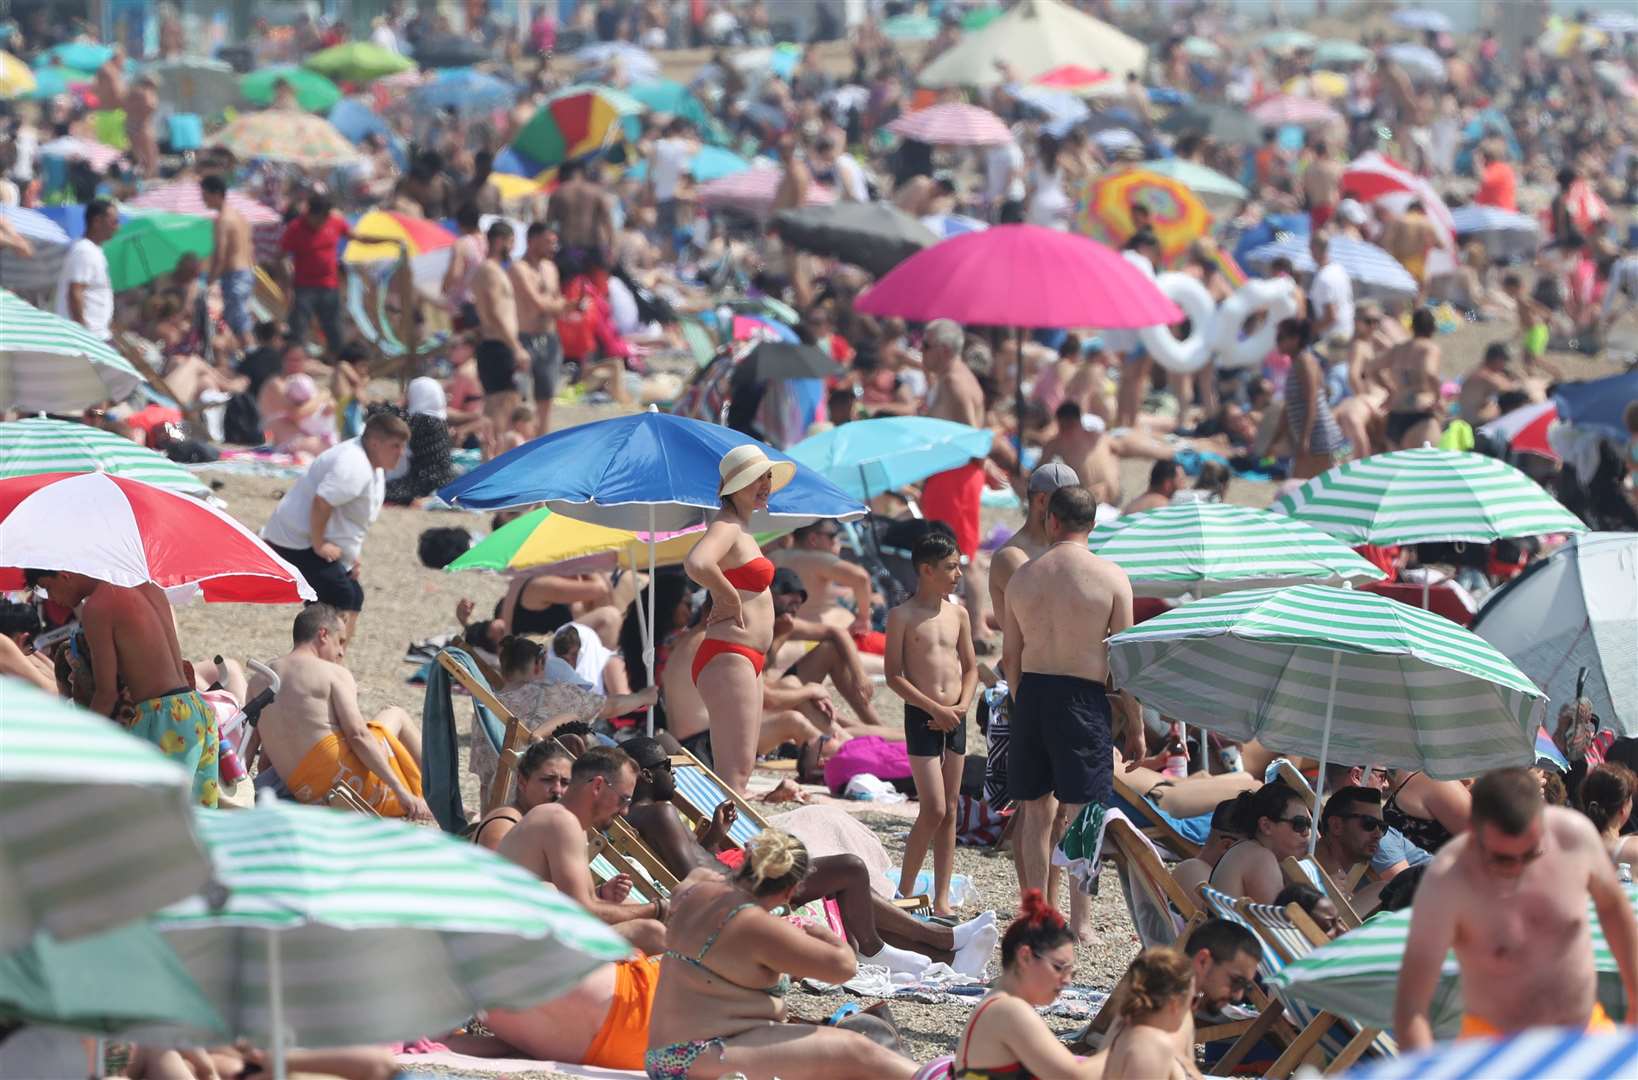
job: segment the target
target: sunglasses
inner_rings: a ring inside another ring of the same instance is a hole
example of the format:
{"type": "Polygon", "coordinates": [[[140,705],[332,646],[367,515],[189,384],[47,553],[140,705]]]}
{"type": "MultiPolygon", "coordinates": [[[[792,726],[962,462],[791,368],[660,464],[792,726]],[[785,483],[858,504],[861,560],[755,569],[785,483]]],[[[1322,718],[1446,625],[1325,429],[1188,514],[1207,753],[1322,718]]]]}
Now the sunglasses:
{"type": "Polygon", "coordinates": [[[1229,983],[1232,992],[1240,994],[1245,994],[1255,985],[1253,979],[1245,976],[1235,974],[1230,976],[1229,983]]]}
{"type": "Polygon", "coordinates": [[[1386,823],[1382,818],[1362,813],[1350,813],[1341,815],[1344,819],[1357,821],[1361,827],[1370,832],[1381,833],[1385,832],[1387,827],[1386,823]]]}
{"type": "Polygon", "coordinates": [[[1291,818],[1283,818],[1278,820],[1289,825],[1297,834],[1306,834],[1312,829],[1313,819],[1307,815],[1299,815],[1291,818]]]}

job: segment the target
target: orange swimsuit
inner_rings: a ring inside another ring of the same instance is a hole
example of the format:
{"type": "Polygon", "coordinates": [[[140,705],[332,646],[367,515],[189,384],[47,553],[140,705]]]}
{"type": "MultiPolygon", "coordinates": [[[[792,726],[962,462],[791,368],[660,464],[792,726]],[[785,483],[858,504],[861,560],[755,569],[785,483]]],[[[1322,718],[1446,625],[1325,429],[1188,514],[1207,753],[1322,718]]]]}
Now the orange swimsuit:
{"type": "MultiPolygon", "coordinates": [[[[766,660],[765,652],[740,644],[718,639],[707,638],[701,641],[691,666],[691,676],[696,685],[703,669],[715,657],[725,654],[736,654],[744,657],[752,663],[757,676],[762,675],[766,660]]],[[[769,559],[759,556],[737,567],[723,570],[724,575],[731,585],[744,592],[759,593],[768,590],[775,574],[775,566],[769,559]]]]}
{"type": "MultiPolygon", "coordinates": [[[[1463,1014],[1458,1039],[1499,1037],[1505,1033],[1485,1020],[1471,1014],[1463,1014]]],[[[1595,1003],[1594,1008],[1585,1028],[1586,1033],[1612,1033],[1617,1029],[1599,1002],[1595,1003]]]]}

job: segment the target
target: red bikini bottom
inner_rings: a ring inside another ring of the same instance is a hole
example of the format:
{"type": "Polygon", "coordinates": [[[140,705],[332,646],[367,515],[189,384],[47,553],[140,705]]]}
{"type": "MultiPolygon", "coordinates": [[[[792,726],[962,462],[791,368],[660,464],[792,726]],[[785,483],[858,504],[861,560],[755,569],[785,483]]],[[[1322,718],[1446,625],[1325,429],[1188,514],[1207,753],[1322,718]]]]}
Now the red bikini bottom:
{"type": "Polygon", "coordinates": [[[743,645],[718,639],[706,638],[700,643],[691,667],[692,679],[696,685],[703,669],[716,656],[724,654],[735,654],[743,656],[751,662],[758,677],[762,674],[765,664],[766,658],[764,653],[743,645]]]}

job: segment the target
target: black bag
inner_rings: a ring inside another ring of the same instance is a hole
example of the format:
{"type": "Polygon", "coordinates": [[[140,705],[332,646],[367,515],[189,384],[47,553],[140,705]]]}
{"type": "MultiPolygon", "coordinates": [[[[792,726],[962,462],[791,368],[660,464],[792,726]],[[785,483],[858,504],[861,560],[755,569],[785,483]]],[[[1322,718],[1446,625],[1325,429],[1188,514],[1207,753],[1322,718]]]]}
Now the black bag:
{"type": "Polygon", "coordinates": [[[259,446],[265,442],[259,411],[254,397],[245,393],[236,393],[226,402],[223,419],[223,431],[224,441],[231,444],[246,446],[259,446]]]}

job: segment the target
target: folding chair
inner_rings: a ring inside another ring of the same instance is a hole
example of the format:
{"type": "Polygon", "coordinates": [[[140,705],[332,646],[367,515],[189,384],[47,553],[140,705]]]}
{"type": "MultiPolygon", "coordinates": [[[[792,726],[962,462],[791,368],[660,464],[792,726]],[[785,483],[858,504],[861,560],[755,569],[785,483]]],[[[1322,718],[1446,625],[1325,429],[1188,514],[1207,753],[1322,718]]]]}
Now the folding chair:
{"type": "Polygon", "coordinates": [[[514,771],[523,747],[537,738],[494,694],[487,668],[480,659],[460,648],[450,647],[438,652],[437,663],[472,696],[474,704],[474,726],[497,752],[497,765],[495,775],[483,800],[482,814],[486,815],[506,802],[509,797],[514,771]]]}
{"type": "Polygon", "coordinates": [[[1345,886],[1340,887],[1316,860],[1308,858],[1298,859],[1288,856],[1280,862],[1283,874],[1288,884],[1309,884],[1318,889],[1333,902],[1346,929],[1355,929],[1363,922],[1362,918],[1353,906],[1350,898],[1352,890],[1368,868],[1368,864],[1362,863],[1355,866],[1348,876],[1345,886]]]}
{"type": "Polygon", "coordinates": [[[374,817],[381,817],[380,813],[360,796],[357,792],[344,781],[338,780],[332,788],[325,794],[324,803],[328,807],[362,813],[374,817]]]}
{"type": "MultiPolygon", "coordinates": [[[[630,858],[616,846],[613,837],[590,833],[589,842],[591,849],[589,867],[596,885],[600,886],[620,874],[625,874],[633,883],[630,895],[635,903],[647,903],[657,899],[668,899],[678,883],[663,866],[651,867],[643,862],[630,858]]],[[[624,826],[623,822],[616,821],[615,825],[624,826]]]]}
{"type": "Polygon", "coordinates": [[[1181,858],[1194,858],[1200,855],[1201,845],[1191,840],[1178,830],[1173,818],[1128,785],[1118,775],[1114,780],[1115,806],[1145,834],[1152,840],[1168,849],[1181,858]]]}
{"type": "Polygon", "coordinates": [[[628,823],[616,818],[607,829],[608,845],[604,852],[637,882],[646,882],[646,889],[661,897],[669,897],[679,883],[678,878],[646,844],[628,823]]]}
{"type": "Polygon", "coordinates": [[[1289,759],[1280,758],[1272,762],[1265,774],[1265,782],[1277,779],[1293,789],[1301,796],[1307,809],[1317,822],[1318,808],[1316,804],[1317,797],[1313,788],[1302,774],[1289,759]]]}

